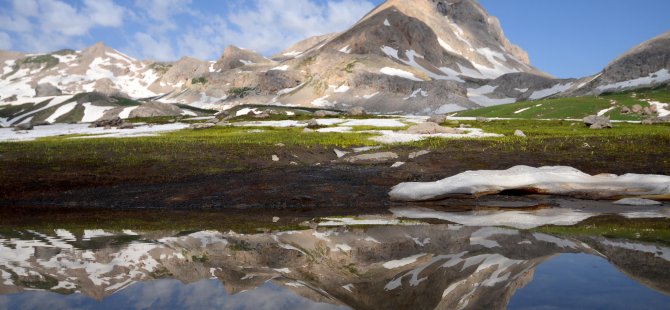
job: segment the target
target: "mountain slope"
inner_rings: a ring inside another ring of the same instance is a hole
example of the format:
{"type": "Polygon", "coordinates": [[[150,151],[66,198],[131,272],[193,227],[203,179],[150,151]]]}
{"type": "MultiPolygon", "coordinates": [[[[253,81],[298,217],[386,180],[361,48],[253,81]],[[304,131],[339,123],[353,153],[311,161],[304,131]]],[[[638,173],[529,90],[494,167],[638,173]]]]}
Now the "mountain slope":
{"type": "Polygon", "coordinates": [[[81,51],[64,50],[52,53],[31,55],[0,51],[0,104],[19,104],[36,101],[30,98],[91,92],[131,98],[153,98],[165,103],[189,104],[196,107],[221,110],[244,104],[282,104],[320,108],[347,109],[358,105],[373,113],[440,114],[510,103],[560,97],[590,96],[608,92],[656,86],[670,81],[670,32],[642,44],[615,60],[601,74],[575,79],[556,79],[532,66],[527,53],[506,38],[498,20],[488,14],[476,0],[389,0],[377,7],[346,31],[309,38],[299,42],[269,59],[252,51],[232,46],[227,47],[218,61],[206,61],[185,57],[176,62],[160,63],[136,60],[99,43],[81,51]]]}

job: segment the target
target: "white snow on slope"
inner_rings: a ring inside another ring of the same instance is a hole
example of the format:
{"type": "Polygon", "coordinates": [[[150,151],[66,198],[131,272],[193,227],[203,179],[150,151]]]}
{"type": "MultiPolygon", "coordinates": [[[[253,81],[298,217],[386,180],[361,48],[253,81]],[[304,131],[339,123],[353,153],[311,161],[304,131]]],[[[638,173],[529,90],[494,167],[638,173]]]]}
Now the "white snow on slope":
{"type": "Polygon", "coordinates": [[[76,100],[75,102],[71,102],[63,105],[57,108],[55,112],[49,117],[45,120],[48,122],[53,123],[60,117],[66,114],[71,111],[76,107],[77,103],[76,100]]]}
{"type": "Polygon", "coordinates": [[[103,116],[105,112],[114,108],[115,107],[96,106],[90,103],[84,103],[83,105],[85,109],[83,118],[82,118],[81,122],[93,122],[99,119],[103,116]]]}
{"type": "Polygon", "coordinates": [[[469,171],[435,182],[409,182],[396,185],[389,194],[393,200],[408,201],[420,201],[429,200],[456,194],[472,194],[496,192],[505,190],[534,188],[543,193],[561,195],[592,195],[598,198],[605,198],[624,195],[630,196],[643,195],[659,195],[670,194],[670,176],[655,175],[628,174],[620,176],[605,174],[591,176],[571,167],[563,167],[559,166],[534,168],[527,166],[517,166],[506,170],[491,170],[469,171]]]}
{"type": "Polygon", "coordinates": [[[383,267],[387,269],[394,269],[406,266],[414,263],[420,258],[426,255],[422,253],[401,259],[397,260],[389,261],[383,264],[383,267]]]}
{"type": "Polygon", "coordinates": [[[270,69],[272,72],[272,70],[279,71],[287,71],[289,67],[288,65],[283,65],[281,66],[280,66],[270,69]]]}
{"type": "Polygon", "coordinates": [[[421,79],[417,78],[414,74],[400,69],[388,67],[385,67],[380,70],[381,73],[391,76],[396,76],[407,79],[415,81],[424,81],[421,79]]]}
{"type": "Polygon", "coordinates": [[[344,47],[339,50],[339,52],[345,53],[347,54],[351,53],[351,49],[348,44],[347,46],[344,47]]]}
{"type": "Polygon", "coordinates": [[[540,99],[559,93],[566,91],[572,88],[573,87],[573,83],[571,81],[570,83],[553,85],[553,87],[546,89],[533,92],[529,98],[529,99],[534,100],[540,99]]]}
{"type": "Polygon", "coordinates": [[[516,102],[517,98],[506,98],[496,99],[488,97],[487,94],[493,93],[497,87],[497,86],[486,85],[479,88],[474,89],[468,88],[467,93],[468,99],[484,107],[492,106],[496,105],[507,104],[516,102]]]}
{"type": "Polygon", "coordinates": [[[597,113],[597,116],[603,116],[607,113],[617,108],[615,107],[617,106],[615,106],[605,109],[602,110],[597,113]]]}
{"type": "Polygon", "coordinates": [[[404,64],[412,67],[422,72],[431,78],[437,80],[451,80],[463,83],[464,81],[458,77],[458,73],[453,70],[449,68],[439,68],[445,75],[437,74],[427,69],[417,62],[416,58],[424,59],[424,56],[419,54],[413,50],[407,50],[405,53],[408,59],[409,60],[404,60],[400,58],[398,50],[388,46],[382,46],[381,49],[386,55],[404,64]]]}
{"type": "Polygon", "coordinates": [[[670,80],[670,70],[666,69],[662,69],[648,76],[626,81],[605,85],[597,87],[597,91],[598,90],[602,92],[611,90],[624,89],[641,86],[654,84],[670,80]]]}

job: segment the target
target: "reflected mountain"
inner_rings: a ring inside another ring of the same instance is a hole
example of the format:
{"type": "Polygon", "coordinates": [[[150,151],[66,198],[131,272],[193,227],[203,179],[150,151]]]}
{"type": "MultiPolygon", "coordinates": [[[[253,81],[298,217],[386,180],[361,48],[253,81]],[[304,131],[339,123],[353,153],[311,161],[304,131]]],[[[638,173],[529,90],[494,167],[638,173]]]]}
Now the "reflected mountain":
{"type": "Polygon", "coordinates": [[[670,247],[593,237],[565,238],[530,231],[489,227],[469,227],[457,225],[416,225],[355,228],[345,227],[247,235],[214,231],[136,233],[132,231],[113,233],[100,230],[87,230],[76,234],[62,229],[48,232],[28,231],[0,232],[0,308],[11,308],[44,300],[35,307],[64,308],[164,308],[168,305],[179,308],[225,307],[230,308],[329,308],[346,307],[360,309],[400,308],[423,309],[505,309],[517,291],[532,282],[537,268],[546,262],[570,253],[591,256],[608,261],[640,287],[662,302],[670,303],[670,247]],[[166,302],[179,296],[190,296],[194,300],[166,302]],[[264,303],[266,296],[273,296],[273,302],[264,303]]]}

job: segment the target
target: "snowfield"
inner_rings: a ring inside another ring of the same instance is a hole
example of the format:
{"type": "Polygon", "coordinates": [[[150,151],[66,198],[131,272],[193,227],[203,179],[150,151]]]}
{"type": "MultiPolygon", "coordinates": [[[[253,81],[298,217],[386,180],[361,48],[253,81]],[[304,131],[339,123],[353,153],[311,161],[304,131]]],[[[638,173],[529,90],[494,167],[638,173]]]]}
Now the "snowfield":
{"type": "Polygon", "coordinates": [[[527,190],[547,194],[574,196],[585,196],[600,199],[606,199],[621,196],[661,195],[670,195],[670,176],[655,175],[628,174],[620,176],[608,174],[603,174],[592,176],[570,167],[543,167],[537,168],[526,166],[517,166],[506,170],[491,170],[469,171],[438,181],[421,183],[417,182],[403,183],[395,186],[389,194],[392,200],[401,201],[423,201],[441,198],[445,196],[463,194],[478,196],[484,194],[496,193],[506,190],[527,190]]]}
{"type": "Polygon", "coordinates": [[[78,138],[119,138],[132,137],[153,136],[161,133],[183,129],[188,127],[188,124],[181,123],[147,126],[138,126],[133,129],[120,129],[114,128],[106,130],[103,128],[88,128],[89,124],[83,123],[81,124],[57,124],[45,126],[38,126],[29,131],[15,131],[11,128],[0,128],[0,141],[31,141],[40,138],[68,135],[92,135],[78,138]]]}

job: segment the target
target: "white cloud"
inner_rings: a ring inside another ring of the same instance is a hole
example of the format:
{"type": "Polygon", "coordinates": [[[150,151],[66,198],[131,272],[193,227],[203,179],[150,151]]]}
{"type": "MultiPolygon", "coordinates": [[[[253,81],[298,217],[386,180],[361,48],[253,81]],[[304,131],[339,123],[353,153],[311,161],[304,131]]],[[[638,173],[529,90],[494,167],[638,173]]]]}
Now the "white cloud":
{"type": "Polygon", "coordinates": [[[12,42],[10,37],[7,33],[3,32],[0,32],[0,50],[8,50],[12,48],[12,42]]]}
{"type": "Polygon", "coordinates": [[[125,9],[117,5],[111,0],[85,0],[86,12],[90,17],[90,18],[96,25],[110,27],[117,27],[123,24],[124,13],[125,9]]]}
{"type": "Polygon", "coordinates": [[[202,59],[217,59],[228,44],[252,49],[269,56],[306,37],[344,30],[352,25],[375,6],[370,0],[263,0],[219,1],[219,14],[204,10],[199,2],[191,0],[139,0],[129,3],[118,0],[0,0],[10,2],[5,8],[0,7],[0,31],[5,33],[3,45],[32,52],[50,51],[66,47],[77,48],[94,41],[105,41],[107,38],[90,38],[91,30],[101,27],[118,28],[117,35],[123,37],[127,32],[127,51],[137,57],[161,60],[173,60],[181,56],[192,56],[202,59]]]}
{"type": "Polygon", "coordinates": [[[141,32],[134,35],[134,39],[142,50],[137,51],[146,58],[154,60],[162,61],[175,60],[175,55],[171,47],[170,41],[165,38],[154,39],[152,36],[146,33],[141,32]]]}
{"type": "Polygon", "coordinates": [[[42,52],[67,47],[73,47],[72,45],[80,42],[82,36],[87,35],[91,29],[98,27],[118,27],[122,25],[127,10],[123,7],[115,4],[113,0],[83,0],[82,5],[76,6],[60,0],[14,0],[11,8],[0,9],[0,30],[16,34],[17,41],[13,45],[32,52],[42,52]]]}

